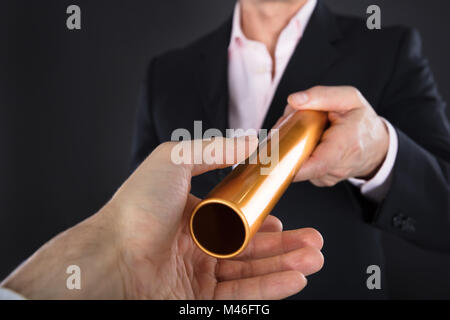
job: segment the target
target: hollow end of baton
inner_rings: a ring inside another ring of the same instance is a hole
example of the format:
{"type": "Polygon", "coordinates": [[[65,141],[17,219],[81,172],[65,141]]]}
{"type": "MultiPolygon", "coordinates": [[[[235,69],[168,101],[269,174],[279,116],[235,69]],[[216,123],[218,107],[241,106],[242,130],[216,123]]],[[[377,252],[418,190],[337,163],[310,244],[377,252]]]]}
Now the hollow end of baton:
{"type": "Polygon", "coordinates": [[[242,252],[256,233],[290,184],[303,163],[311,154],[318,143],[327,123],[327,113],[309,110],[295,112],[287,116],[277,127],[279,133],[268,136],[266,143],[260,143],[257,153],[256,163],[245,162],[238,165],[208,194],[206,198],[197,205],[193,212],[190,222],[190,230],[193,240],[202,251],[214,257],[223,259],[235,257],[242,252]],[[270,155],[271,162],[267,165],[263,160],[266,155],[270,155]],[[275,156],[274,161],[271,156],[275,156]]]}
{"type": "Polygon", "coordinates": [[[223,259],[234,257],[243,251],[248,243],[250,236],[250,231],[246,220],[242,212],[232,204],[220,199],[210,198],[202,202],[195,208],[190,221],[190,230],[195,243],[199,246],[202,251],[214,257],[223,259]]]}

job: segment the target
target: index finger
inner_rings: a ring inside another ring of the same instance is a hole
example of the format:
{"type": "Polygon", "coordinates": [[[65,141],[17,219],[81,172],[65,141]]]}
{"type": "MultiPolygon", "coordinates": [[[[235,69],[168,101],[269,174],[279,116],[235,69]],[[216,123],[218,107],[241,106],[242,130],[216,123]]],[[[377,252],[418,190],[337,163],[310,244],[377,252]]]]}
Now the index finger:
{"type": "Polygon", "coordinates": [[[321,250],[323,245],[323,239],[321,234],[316,230],[312,228],[301,228],[303,229],[290,230],[282,232],[258,232],[243,252],[231,260],[239,260],[258,259],[280,255],[294,250],[306,247],[312,247],[321,250]]]}

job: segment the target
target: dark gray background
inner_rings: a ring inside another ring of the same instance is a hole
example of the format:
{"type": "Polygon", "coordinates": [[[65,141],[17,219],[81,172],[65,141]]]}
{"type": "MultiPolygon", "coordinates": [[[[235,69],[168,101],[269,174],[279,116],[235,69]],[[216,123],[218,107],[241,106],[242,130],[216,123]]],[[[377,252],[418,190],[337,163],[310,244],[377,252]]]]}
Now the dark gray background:
{"type": "MultiPolygon", "coordinates": [[[[147,0],[85,0],[81,1],[43,0],[36,1],[2,0],[0,7],[0,280],[48,239],[97,211],[111,196],[128,174],[131,136],[138,90],[146,65],[151,57],[170,48],[184,45],[217,26],[231,14],[234,1],[218,0],[163,1],[147,0]],[[66,9],[69,4],[78,4],[82,10],[82,31],[70,31],[66,29],[66,9]]],[[[379,4],[382,9],[383,25],[404,24],[417,27],[423,36],[425,53],[429,58],[444,97],[450,102],[450,45],[449,41],[450,23],[450,2],[446,0],[398,0],[394,1],[328,0],[329,4],[335,11],[363,16],[368,4],[379,4]]],[[[387,270],[392,298],[450,298],[450,256],[426,252],[390,236],[385,237],[387,270]]]]}

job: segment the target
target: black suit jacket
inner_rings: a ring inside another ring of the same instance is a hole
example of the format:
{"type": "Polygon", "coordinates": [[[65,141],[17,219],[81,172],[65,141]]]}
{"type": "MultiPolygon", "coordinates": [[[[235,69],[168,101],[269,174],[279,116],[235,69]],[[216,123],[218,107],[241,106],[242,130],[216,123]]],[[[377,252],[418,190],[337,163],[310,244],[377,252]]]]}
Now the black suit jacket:
{"type": "MultiPolygon", "coordinates": [[[[318,85],[350,85],[359,89],[379,115],[389,120],[397,130],[399,145],[390,190],[382,203],[374,204],[362,197],[359,190],[346,181],[329,188],[318,188],[307,182],[293,183],[272,212],[282,220],[286,229],[305,227],[314,227],[322,233],[325,243],[323,250],[325,261],[324,269],[309,278],[309,286],[294,298],[386,298],[387,283],[383,280],[382,290],[368,290],[366,269],[370,265],[379,265],[384,276],[383,255],[380,239],[380,230],[392,233],[425,248],[450,253],[449,171],[450,149],[450,128],[445,113],[445,105],[438,93],[429,67],[421,52],[421,44],[418,32],[401,26],[369,31],[362,19],[334,15],[320,1],[292,57],[280,82],[262,127],[269,129],[282,114],[289,94],[318,85]]],[[[153,59],[148,70],[138,111],[133,153],[133,162],[136,167],[159,143],[170,140],[172,131],[178,128],[193,130],[193,120],[203,120],[203,129],[218,128],[224,133],[228,125],[227,50],[230,39],[231,19],[220,28],[185,48],[169,52],[153,59]]],[[[194,178],[191,191],[202,198],[225,176],[229,168],[194,178]]]]}

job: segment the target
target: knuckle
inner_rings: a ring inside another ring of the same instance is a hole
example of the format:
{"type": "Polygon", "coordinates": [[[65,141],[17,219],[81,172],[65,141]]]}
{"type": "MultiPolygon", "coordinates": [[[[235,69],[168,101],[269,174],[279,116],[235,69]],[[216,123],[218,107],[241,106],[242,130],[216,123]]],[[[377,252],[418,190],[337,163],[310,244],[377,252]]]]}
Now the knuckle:
{"type": "Polygon", "coordinates": [[[329,180],[325,182],[325,186],[330,187],[332,187],[336,185],[337,183],[337,181],[333,180],[329,180]]]}
{"type": "Polygon", "coordinates": [[[240,292],[241,288],[240,287],[240,283],[237,281],[231,281],[230,286],[230,290],[231,296],[235,298],[236,299],[240,296],[240,292]]]}
{"type": "Polygon", "coordinates": [[[322,253],[316,248],[309,247],[302,249],[303,253],[302,255],[299,255],[298,260],[297,258],[293,267],[297,270],[301,270],[307,275],[314,273],[321,269],[324,263],[324,259],[322,253]]]}
{"type": "Polygon", "coordinates": [[[314,179],[310,181],[314,186],[318,187],[322,187],[326,186],[322,183],[322,181],[318,179],[314,179]]]}
{"type": "Polygon", "coordinates": [[[294,108],[289,104],[285,107],[284,111],[283,116],[285,116],[293,112],[294,110],[294,108]]]}
{"type": "Polygon", "coordinates": [[[326,87],[321,85],[317,85],[313,87],[308,90],[313,96],[318,95],[324,94],[324,91],[326,87]]]}
{"type": "Polygon", "coordinates": [[[359,160],[364,152],[364,147],[362,141],[358,140],[355,141],[355,142],[351,144],[350,149],[350,155],[353,157],[359,160]]]}
{"type": "Polygon", "coordinates": [[[332,187],[336,185],[338,181],[338,178],[333,177],[335,176],[330,176],[328,175],[322,179],[322,185],[325,187],[332,187]]]}
{"type": "MultiPolygon", "coordinates": [[[[333,171],[332,176],[337,178],[339,181],[344,179],[348,177],[351,172],[351,169],[346,167],[340,167],[342,168],[338,168],[333,171]]],[[[330,183],[332,182],[334,181],[330,181],[330,183]]]]}
{"type": "Polygon", "coordinates": [[[164,142],[159,145],[156,149],[162,151],[166,151],[170,149],[174,146],[175,142],[169,141],[165,142],[164,142]]]}
{"type": "Polygon", "coordinates": [[[157,146],[155,150],[153,151],[157,154],[166,157],[170,157],[172,150],[176,144],[180,143],[182,142],[178,142],[168,141],[166,142],[164,142],[157,146]]]}
{"type": "Polygon", "coordinates": [[[242,278],[247,278],[251,276],[251,275],[255,273],[255,266],[253,262],[254,261],[250,261],[246,263],[245,262],[245,266],[246,267],[242,268],[240,276],[242,278]]]}
{"type": "Polygon", "coordinates": [[[313,247],[319,249],[323,248],[323,239],[322,235],[315,229],[313,228],[305,228],[303,229],[304,233],[303,238],[302,240],[305,245],[306,246],[313,247]]]}
{"type": "Polygon", "coordinates": [[[344,174],[343,178],[347,178],[350,177],[351,173],[352,173],[352,169],[350,168],[346,168],[344,174]]]}
{"type": "Polygon", "coordinates": [[[362,141],[361,140],[356,138],[353,142],[352,144],[351,142],[350,148],[353,153],[358,153],[362,151],[363,147],[362,141]]]}
{"type": "Polygon", "coordinates": [[[352,86],[348,86],[347,89],[351,94],[358,95],[360,94],[360,92],[356,87],[352,86]]]}
{"type": "Polygon", "coordinates": [[[318,168],[316,172],[316,178],[318,178],[322,177],[326,175],[328,171],[328,166],[325,162],[321,162],[318,167],[318,168]]]}

